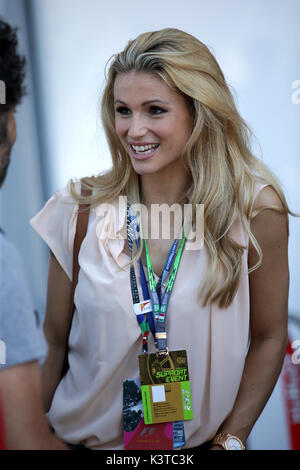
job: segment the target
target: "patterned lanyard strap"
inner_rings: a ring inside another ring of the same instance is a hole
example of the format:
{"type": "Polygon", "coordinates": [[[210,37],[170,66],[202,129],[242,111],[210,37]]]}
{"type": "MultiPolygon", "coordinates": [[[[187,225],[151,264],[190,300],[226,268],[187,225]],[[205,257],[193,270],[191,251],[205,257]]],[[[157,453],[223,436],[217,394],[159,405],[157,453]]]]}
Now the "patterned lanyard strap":
{"type": "MultiPolygon", "coordinates": [[[[143,352],[147,353],[148,349],[148,338],[150,329],[155,339],[155,328],[151,306],[151,302],[147,282],[141,260],[139,260],[139,266],[144,302],[140,302],[140,299],[137,284],[134,266],[131,263],[130,270],[130,279],[132,296],[134,311],[141,329],[142,337],[142,342],[143,352]],[[145,316],[144,311],[146,311],[146,319],[145,316]]],[[[139,228],[137,223],[136,216],[128,203],[127,208],[127,234],[128,244],[131,258],[132,260],[133,245],[134,238],[138,249],[139,249],[139,241],[140,237],[139,232],[139,228]]]]}
{"type": "MultiPolygon", "coordinates": [[[[143,352],[148,352],[148,339],[150,329],[158,350],[166,351],[166,343],[161,338],[161,334],[156,335],[157,327],[159,333],[164,333],[164,328],[167,308],[170,296],[174,283],[181,255],[185,241],[185,236],[184,236],[179,250],[175,259],[178,244],[178,239],[175,240],[168,255],[163,271],[157,285],[156,286],[155,278],[146,240],[144,240],[146,249],[146,255],[149,279],[150,295],[141,259],[139,259],[139,266],[144,302],[140,302],[134,266],[130,266],[130,278],[132,297],[134,307],[134,311],[141,329],[143,341],[143,352]],[[162,302],[161,301],[161,287],[169,273],[174,260],[175,257],[174,265],[162,302]],[[144,306],[146,306],[147,318],[145,318],[143,311],[144,306]],[[152,310],[156,314],[154,321],[152,310]],[[152,303],[152,309],[149,308],[152,303]]],[[[130,254],[132,260],[133,246],[133,238],[135,240],[138,250],[140,246],[140,232],[136,216],[129,204],[127,206],[127,235],[130,254]]]]}
{"type": "MultiPolygon", "coordinates": [[[[180,247],[176,256],[163,298],[161,302],[159,300],[155,278],[150,256],[146,240],[144,240],[148,272],[148,280],[153,312],[155,316],[155,322],[157,354],[164,357],[168,352],[167,345],[167,335],[165,329],[167,312],[170,296],[173,288],[179,265],[180,260],[186,240],[186,236],[184,234],[180,247]]],[[[173,244],[173,245],[169,253],[167,261],[163,273],[162,280],[164,276],[164,271],[174,257],[178,241],[177,239],[173,244]]]]}

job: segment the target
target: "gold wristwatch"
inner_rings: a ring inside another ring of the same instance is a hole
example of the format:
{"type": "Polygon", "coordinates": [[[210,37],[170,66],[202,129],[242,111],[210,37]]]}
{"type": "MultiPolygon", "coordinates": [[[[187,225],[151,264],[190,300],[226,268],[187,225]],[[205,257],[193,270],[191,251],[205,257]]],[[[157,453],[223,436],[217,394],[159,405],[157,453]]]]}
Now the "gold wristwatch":
{"type": "Polygon", "coordinates": [[[218,445],[222,447],[223,449],[228,450],[245,450],[245,447],[242,442],[239,438],[233,435],[224,433],[218,433],[214,438],[212,442],[212,446],[214,445],[218,445]]]}

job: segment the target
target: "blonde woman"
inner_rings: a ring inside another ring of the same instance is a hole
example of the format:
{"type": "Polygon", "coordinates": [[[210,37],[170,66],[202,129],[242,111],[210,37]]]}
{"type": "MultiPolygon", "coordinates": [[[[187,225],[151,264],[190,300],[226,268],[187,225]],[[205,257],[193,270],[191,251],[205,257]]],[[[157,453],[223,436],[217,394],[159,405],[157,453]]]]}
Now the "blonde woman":
{"type": "MultiPolygon", "coordinates": [[[[49,353],[43,372],[44,400],[50,422],[58,436],[69,443],[91,449],[123,449],[122,386],[124,380],[138,378],[142,341],[141,332],[133,306],[129,266],[134,265],[139,292],[142,279],[136,264],[139,258],[146,273],[150,255],[156,287],[170,249],[177,236],[176,226],[167,237],[147,237],[147,251],[143,239],[133,256],[126,235],[126,207],[122,201],[125,196],[131,203],[142,203],[147,215],[141,221],[148,224],[148,234],[159,226],[159,220],[149,216],[154,204],[182,207],[189,203],[194,210],[201,203],[204,208],[204,243],[197,249],[183,249],[169,303],[163,332],[156,337],[171,351],[185,350],[187,355],[194,418],[183,421],[184,448],[219,449],[243,449],[253,426],[267,402],[278,379],[286,349],[289,272],[288,267],[288,207],[279,183],[269,169],[250,152],[250,130],[239,114],[221,69],[208,48],[195,37],[176,29],[165,29],[140,35],[111,59],[102,100],[102,118],[112,157],[112,170],[92,178],[84,178],[81,183],[92,191],[92,195],[84,197],[80,195],[80,182],[74,182],[56,193],[31,223],[51,249],[45,331],[49,346],[49,353]],[[61,380],[68,330],[67,318],[72,274],[72,256],[78,206],[82,202],[91,204],[88,229],[79,254],[80,273],[75,295],[75,310],[69,340],[69,369],[61,380]]],[[[151,331],[148,338],[148,354],[156,353],[151,331]]],[[[166,279],[161,290],[162,296],[168,284],[166,279]]],[[[180,234],[178,247],[185,237],[180,234]]]]}

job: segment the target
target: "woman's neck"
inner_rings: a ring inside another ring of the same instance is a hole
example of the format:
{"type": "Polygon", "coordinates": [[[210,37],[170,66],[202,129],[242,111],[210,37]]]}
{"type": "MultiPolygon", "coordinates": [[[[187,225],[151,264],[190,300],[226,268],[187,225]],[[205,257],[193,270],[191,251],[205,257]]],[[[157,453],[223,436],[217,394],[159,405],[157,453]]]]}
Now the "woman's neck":
{"type": "Polygon", "coordinates": [[[191,183],[191,179],[187,172],[182,171],[181,174],[161,174],[142,175],[140,178],[140,187],[141,203],[150,209],[152,204],[167,204],[170,206],[176,203],[182,203],[184,195],[185,195],[191,183]]]}

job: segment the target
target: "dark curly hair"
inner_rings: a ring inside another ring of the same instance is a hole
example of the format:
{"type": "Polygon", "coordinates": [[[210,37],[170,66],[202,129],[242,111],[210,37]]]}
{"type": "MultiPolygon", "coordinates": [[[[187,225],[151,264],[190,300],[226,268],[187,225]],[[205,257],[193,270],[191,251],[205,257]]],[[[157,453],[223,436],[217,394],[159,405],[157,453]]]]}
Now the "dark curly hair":
{"type": "Polygon", "coordinates": [[[18,28],[13,28],[0,17],[0,80],[5,83],[6,95],[6,104],[0,104],[0,113],[6,113],[19,104],[22,98],[26,93],[26,88],[24,84],[25,76],[25,64],[26,62],[25,57],[20,56],[17,51],[18,45],[17,32],[18,28]]]}

